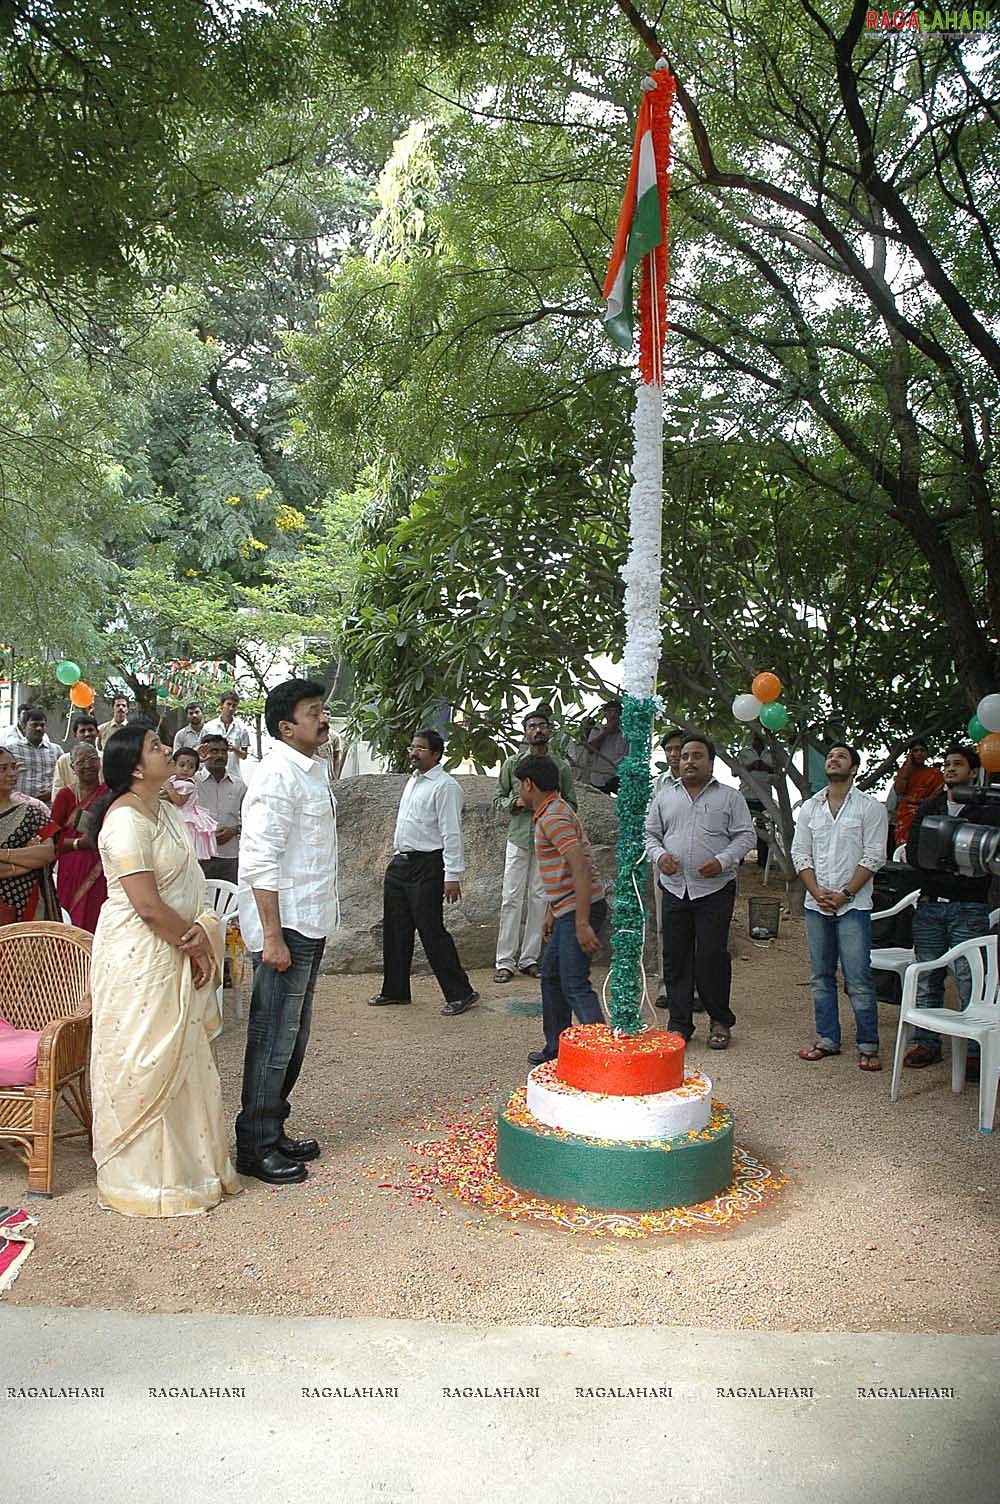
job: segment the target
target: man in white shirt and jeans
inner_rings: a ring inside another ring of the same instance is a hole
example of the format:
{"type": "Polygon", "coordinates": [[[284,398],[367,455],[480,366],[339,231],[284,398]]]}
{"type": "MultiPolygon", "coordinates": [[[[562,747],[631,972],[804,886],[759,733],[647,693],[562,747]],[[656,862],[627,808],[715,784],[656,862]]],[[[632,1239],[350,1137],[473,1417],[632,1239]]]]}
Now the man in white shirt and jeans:
{"type": "Polygon", "coordinates": [[[327,937],[338,924],[336,809],[325,765],[315,757],[323,714],[324,685],[294,678],[272,689],[265,702],[265,722],[276,745],[253,773],[243,804],[239,868],[239,920],[243,938],[254,959],[254,983],[247,1034],[241,1110],[236,1122],[237,1170],[271,1184],[295,1183],[306,1179],[305,1162],[318,1157],[322,1149],[315,1139],[292,1140],[284,1134],[284,1125],[290,1111],[289,1097],[299,1075],[309,1035],[314,988],[327,937]]]}
{"type": "Polygon", "coordinates": [[[479,999],[462,967],[453,938],[443,924],[443,902],[454,903],[461,898],[459,878],[465,869],[461,822],[464,798],[457,782],[440,765],[445,743],[437,731],[426,727],[414,734],[409,751],[413,773],[403,790],[394,833],[394,853],[384,877],[383,942],[384,969],[381,990],[369,1003],[380,1006],[411,1003],[410,974],[415,933],[419,933],[427,959],[445,996],[444,1016],[452,1016],[463,1013],[479,999]]]}
{"type": "Polygon", "coordinates": [[[805,918],[812,970],[811,985],[815,1011],[816,1043],[798,1052],[802,1060],[818,1061],[841,1052],[837,976],[838,961],[855,1016],[860,1068],[880,1072],[877,1003],[870,962],[873,878],[885,861],[888,821],[884,805],[853,787],[860,760],[857,750],[842,743],[830,747],[824,764],[829,785],[804,803],[798,815],[791,856],[806,889],[805,918]]]}

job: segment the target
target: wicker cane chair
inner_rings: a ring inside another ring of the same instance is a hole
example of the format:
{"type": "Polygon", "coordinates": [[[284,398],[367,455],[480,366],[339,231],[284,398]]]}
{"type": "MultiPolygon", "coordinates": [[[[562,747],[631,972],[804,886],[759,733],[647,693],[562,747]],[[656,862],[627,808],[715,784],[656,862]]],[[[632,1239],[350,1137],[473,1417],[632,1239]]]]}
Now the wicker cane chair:
{"type": "Polygon", "coordinates": [[[0,1012],[14,1028],[40,1030],[35,1081],[31,1085],[0,1087],[0,1145],[9,1145],[27,1164],[29,1194],[51,1196],[54,1140],[83,1135],[92,1143],[92,1117],[86,1079],[91,1033],[90,961],[92,937],[87,931],[58,922],[42,921],[0,926],[0,1012]],[[60,1100],[64,1100],[82,1126],[57,1133],[54,1124],[60,1100]]]}

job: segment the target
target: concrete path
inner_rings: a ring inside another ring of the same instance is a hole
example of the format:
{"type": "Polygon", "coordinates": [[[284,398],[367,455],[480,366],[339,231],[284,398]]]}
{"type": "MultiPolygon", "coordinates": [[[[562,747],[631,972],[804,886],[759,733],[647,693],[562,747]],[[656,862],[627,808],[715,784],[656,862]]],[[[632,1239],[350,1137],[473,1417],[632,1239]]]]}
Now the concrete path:
{"type": "Polygon", "coordinates": [[[405,1322],[155,1315],[0,1307],[0,1444],[7,1497],[95,1504],[306,1500],[416,1504],[588,1504],[593,1501],[736,1504],[991,1504],[998,1496],[1000,1338],[942,1336],[740,1333],[672,1328],[478,1327],[405,1322]]]}

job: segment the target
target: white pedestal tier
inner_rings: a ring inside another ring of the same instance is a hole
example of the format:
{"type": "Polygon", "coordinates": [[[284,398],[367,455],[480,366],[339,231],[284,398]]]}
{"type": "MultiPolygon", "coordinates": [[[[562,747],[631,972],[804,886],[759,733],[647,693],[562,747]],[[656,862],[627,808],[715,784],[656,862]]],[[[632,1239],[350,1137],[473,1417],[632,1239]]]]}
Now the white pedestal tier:
{"type": "Polygon", "coordinates": [[[669,1091],[648,1095],[629,1096],[592,1093],[571,1086],[556,1077],[554,1062],[548,1062],[532,1070],[527,1079],[527,1109],[540,1123],[584,1137],[614,1141],[658,1141],[705,1129],[711,1114],[711,1081],[698,1071],[689,1072],[681,1086],[669,1091]]]}

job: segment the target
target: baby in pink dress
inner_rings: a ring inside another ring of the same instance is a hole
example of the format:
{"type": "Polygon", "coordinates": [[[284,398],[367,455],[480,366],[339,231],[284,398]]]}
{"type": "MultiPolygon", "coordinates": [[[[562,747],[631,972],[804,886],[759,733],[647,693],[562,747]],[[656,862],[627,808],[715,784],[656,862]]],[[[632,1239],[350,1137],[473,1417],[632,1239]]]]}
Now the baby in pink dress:
{"type": "Polygon", "coordinates": [[[197,752],[192,749],[179,749],[174,758],[176,771],[164,784],[167,795],[179,810],[185,825],[197,859],[201,861],[212,859],[218,855],[215,834],[218,822],[197,804],[195,779],[199,761],[197,752]]]}

